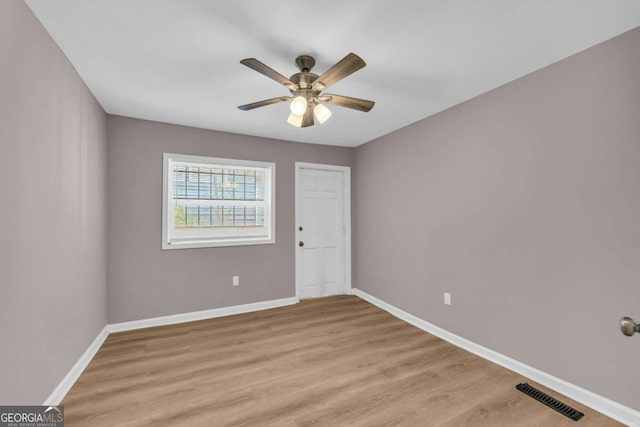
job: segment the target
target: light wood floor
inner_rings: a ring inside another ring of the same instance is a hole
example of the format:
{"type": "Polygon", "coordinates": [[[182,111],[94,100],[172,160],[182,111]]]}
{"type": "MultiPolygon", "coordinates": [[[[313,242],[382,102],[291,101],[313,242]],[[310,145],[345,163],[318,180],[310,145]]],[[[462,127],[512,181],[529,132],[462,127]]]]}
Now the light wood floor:
{"type": "Polygon", "coordinates": [[[63,401],[67,426],[289,426],[574,426],[581,427],[622,425],[531,381],[424,332],[353,296],[339,296],[305,301],[297,305],[253,313],[163,327],[111,334],[88,367],[63,401]],[[516,390],[515,385],[520,382],[528,382],[586,414],[584,418],[576,423],[516,390]]]}

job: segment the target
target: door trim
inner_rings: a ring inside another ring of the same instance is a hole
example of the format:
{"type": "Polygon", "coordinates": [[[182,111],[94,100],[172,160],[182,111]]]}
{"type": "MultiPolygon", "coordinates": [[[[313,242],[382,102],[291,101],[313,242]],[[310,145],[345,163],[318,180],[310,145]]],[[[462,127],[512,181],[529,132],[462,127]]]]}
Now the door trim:
{"type": "Polygon", "coordinates": [[[302,269],[300,268],[301,258],[301,251],[298,250],[299,225],[301,197],[300,198],[301,187],[299,183],[301,169],[311,169],[327,171],[338,171],[342,173],[343,181],[344,182],[343,195],[345,239],[345,257],[344,261],[345,275],[345,285],[344,294],[351,294],[352,290],[351,269],[351,178],[351,168],[347,166],[342,166],[299,162],[295,162],[295,219],[294,242],[293,242],[295,254],[295,297],[298,302],[301,294],[300,289],[302,281],[302,269]]]}

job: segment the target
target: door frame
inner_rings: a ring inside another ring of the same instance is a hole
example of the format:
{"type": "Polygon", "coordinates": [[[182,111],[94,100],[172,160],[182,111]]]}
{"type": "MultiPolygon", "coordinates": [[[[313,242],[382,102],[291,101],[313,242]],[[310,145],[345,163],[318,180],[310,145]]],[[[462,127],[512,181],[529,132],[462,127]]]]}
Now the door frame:
{"type": "Polygon", "coordinates": [[[298,246],[299,236],[299,222],[301,210],[301,198],[300,173],[301,169],[310,169],[326,171],[337,171],[342,173],[344,185],[343,190],[343,197],[344,227],[345,231],[344,242],[345,246],[344,257],[345,278],[344,289],[345,294],[352,294],[351,265],[351,169],[349,166],[344,166],[299,162],[295,162],[295,225],[294,236],[295,266],[295,298],[299,303],[301,294],[300,290],[302,282],[301,253],[298,246]]]}

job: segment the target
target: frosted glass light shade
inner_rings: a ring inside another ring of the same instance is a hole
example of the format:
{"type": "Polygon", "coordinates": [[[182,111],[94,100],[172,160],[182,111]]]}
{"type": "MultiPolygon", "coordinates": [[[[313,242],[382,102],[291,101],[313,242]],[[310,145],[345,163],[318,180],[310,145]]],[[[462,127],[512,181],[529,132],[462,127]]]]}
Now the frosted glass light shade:
{"type": "Polygon", "coordinates": [[[307,107],[307,101],[304,97],[299,95],[299,96],[294,97],[290,104],[290,109],[292,113],[296,115],[303,115],[307,107]]]}
{"type": "Polygon", "coordinates": [[[323,105],[321,104],[316,104],[314,108],[314,114],[319,123],[324,123],[332,114],[330,110],[323,105]]]}
{"type": "Polygon", "coordinates": [[[291,113],[288,118],[287,122],[292,125],[300,128],[303,120],[303,115],[299,115],[292,113],[291,113]]]}

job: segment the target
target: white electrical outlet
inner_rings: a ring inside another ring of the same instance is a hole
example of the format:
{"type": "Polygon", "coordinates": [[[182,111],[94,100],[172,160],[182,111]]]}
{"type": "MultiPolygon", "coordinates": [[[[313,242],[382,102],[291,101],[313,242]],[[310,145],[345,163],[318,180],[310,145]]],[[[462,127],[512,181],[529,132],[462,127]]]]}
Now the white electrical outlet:
{"type": "Polygon", "coordinates": [[[239,286],[239,276],[233,276],[232,281],[233,286],[239,286]]]}
{"type": "Polygon", "coordinates": [[[451,294],[446,292],[444,294],[444,304],[449,305],[451,305],[452,304],[451,299],[451,294]]]}

